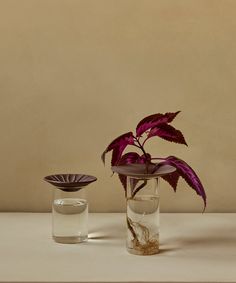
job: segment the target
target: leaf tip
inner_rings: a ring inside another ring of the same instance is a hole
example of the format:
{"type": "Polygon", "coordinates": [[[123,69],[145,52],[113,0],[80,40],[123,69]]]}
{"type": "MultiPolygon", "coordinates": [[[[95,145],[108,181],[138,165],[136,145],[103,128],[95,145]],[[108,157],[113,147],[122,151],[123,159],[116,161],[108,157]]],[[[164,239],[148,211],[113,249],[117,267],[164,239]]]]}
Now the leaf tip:
{"type": "Polygon", "coordinates": [[[204,206],[202,212],[202,214],[205,213],[206,208],[207,204],[205,199],[204,201],[204,206]]]}
{"type": "Polygon", "coordinates": [[[174,115],[173,119],[180,113],[181,113],[180,109],[179,111],[173,112],[174,115]]]}
{"type": "Polygon", "coordinates": [[[106,151],[104,151],[101,156],[101,159],[105,167],[105,157],[106,151]]]}

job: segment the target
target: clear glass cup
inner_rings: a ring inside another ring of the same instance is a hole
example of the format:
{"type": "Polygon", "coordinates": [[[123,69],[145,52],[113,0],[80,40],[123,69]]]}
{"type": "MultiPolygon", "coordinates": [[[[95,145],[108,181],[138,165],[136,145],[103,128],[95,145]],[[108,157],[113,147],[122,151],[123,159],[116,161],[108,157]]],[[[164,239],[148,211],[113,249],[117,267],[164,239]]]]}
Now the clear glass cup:
{"type": "Polygon", "coordinates": [[[139,255],[150,255],[155,254],[159,252],[159,203],[160,205],[158,190],[158,178],[140,178],[128,177],[127,184],[127,224],[128,228],[127,237],[127,249],[129,253],[139,255]]]}
{"type": "Polygon", "coordinates": [[[85,241],[88,239],[88,203],[87,201],[85,187],[97,180],[94,176],[82,174],[56,174],[44,177],[44,180],[54,186],[54,190],[52,206],[52,235],[54,240],[59,243],[77,243],[85,241]]]}
{"type": "Polygon", "coordinates": [[[55,188],[54,193],[52,207],[52,235],[54,240],[59,243],[77,243],[82,242],[87,240],[88,236],[88,203],[86,197],[86,193],[85,189],[81,188],[55,188]]]}

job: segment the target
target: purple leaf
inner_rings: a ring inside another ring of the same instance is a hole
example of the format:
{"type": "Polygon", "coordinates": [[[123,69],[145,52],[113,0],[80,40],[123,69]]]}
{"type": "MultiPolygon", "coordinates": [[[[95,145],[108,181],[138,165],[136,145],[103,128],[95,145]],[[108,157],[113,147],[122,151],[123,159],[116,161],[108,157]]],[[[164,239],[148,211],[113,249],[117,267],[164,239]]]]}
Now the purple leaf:
{"type": "Polygon", "coordinates": [[[147,152],[145,156],[143,153],[142,157],[141,155],[137,163],[143,164],[147,163],[151,163],[151,155],[148,153],[147,152]]]}
{"type": "Polygon", "coordinates": [[[162,179],[163,179],[169,183],[170,185],[174,190],[175,191],[176,191],[179,178],[180,175],[179,174],[176,170],[175,172],[162,176],[161,175],[162,179]]]}
{"type": "Polygon", "coordinates": [[[127,146],[127,145],[131,145],[135,143],[134,142],[133,134],[131,131],[120,136],[111,142],[103,153],[101,157],[103,162],[105,163],[105,157],[106,153],[112,150],[113,150],[112,157],[112,165],[116,165],[121,157],[124,150],[127,146]]]}
{"type": "MultiPolygon", "coordinates": [[[[150,163],[151,161],[151,155],[148,153],[146,153],[146,157],[144,154],[140,156],[138,153],[134,152],[131,152],[124,154],[121,158],[118,164],[119,165],[133,164],[137,163],[141,164],[150,163]]],[[[125,190],[126,192],[127,190],[127,176],[126,176],[119,174],[119,178],[125,190]]],[[[134,190],[138,182],[138,180],[137,179],[133,179],[132,188],[133,186],[132,190],[134,190]]]]}
{"type": "Polygon", "coordinates": [[[180,131],[176,129],[172,126],[167,124],[162,124],[157,126],[156,126],[151,129],[148,135],[148,138],[155,136],[158,136],[168,141],[187,145],[187,144],[183,135],[180,131]]]}
{"type": "MultiPolygon", "coordinates": [[[[173,156],[169,156],[163,163],[164,164],[168,164],[176,168],[177,171],[176,172],[183,178],[184,178],[188,185],[196,191],[196,193],[202,197],[204,201],[204,209],[206,206],[206,196],[204,188],[200,180],[197,175],[191,167],[184,161],[178,158],[173,156]]],[[[173,180],[173,186],[175,186],[175,180],[173,180]]],[[[177,178],[177,176],[174,177],[177,178]]]]}
{"type": "Polygon", "coordinates": [[[173,120],[177,115],[180,111],[173,113],[169,113],[161,114],[159,113],[148,116],[141,120],[138,124],[136,128],[136,133],[137,137],[140,137],[143,133],[152,128],[161,124],[166,124],[172,122],[173,120]]]}
{"type": "Polygon", "coordinates": [[[119,174],[118,174],[120,181],[126,193],[127,189],[127,176],[119,174]]]}
{"type": "Polygon", "coordinates": [[[137,163],[137,162],[141,157],[138,153],[134,152],[130,152],[125,154],[120,158],[118,165],[123,165],[137,163]]]}
{"type": "MultiPolygon", "coordinates": [[[[139,154],[135,152],[131,152],[124,154],[119,161],[118,165],[123,165],[137,163],[141,160],[141,158],[139,154]]],[[[119,174],[119,178],[126,192],[127,188],[127,176],[126,176],[119,174]]]]}

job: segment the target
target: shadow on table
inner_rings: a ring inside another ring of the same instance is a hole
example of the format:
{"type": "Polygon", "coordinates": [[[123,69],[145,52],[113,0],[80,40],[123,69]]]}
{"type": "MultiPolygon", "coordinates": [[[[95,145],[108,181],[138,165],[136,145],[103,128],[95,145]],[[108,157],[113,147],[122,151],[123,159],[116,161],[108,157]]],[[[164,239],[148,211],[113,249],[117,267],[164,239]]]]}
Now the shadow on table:
{"type": "Polygon", "coordinates": [[[94,227],[94,228],[89,230],[89,239],[98,240],[117,239],[121,239],[126,237],[126,234],[127,230],[125,225],[122,225],[118,226],[114,224],[110,224],[108,225],[102,225],[98,227],[94,227]]]}
{"type": "Polygon", "coordinates": [[[232,248],[232,245],[236,246],[236,226],[234,227],[224,227],[224,225],[219,225],[219,227],[209,227],[208,229],[196,230],[196,234],[192,235],[193,231],[191,231],[191,235],[187,236],[188,235],[183,235],[183,237],[180,237],[173,239],[176,243],[177,241],[180,246],[197,246],[195,245],[212,247],[217,246],[215,247],[223,246],[227,247],[228,245],[232,248]]]}
{"type": "Polygon", "coordinates": [[[166,255],[171,254],[176,251],[179,250],[179,247],[163,247],[161,246],[158,254],[161,254],[166,255]]]}
{"type": "Polygon", "coordinates": [[[234,244],[236,247],[236,237],[220,236],[219,237],[215,235],[213,236],[206,235],[204,238],[204,236],[193,238],[194,237],[188,238],[184,237],[178,240],[179,243],[186,246],[187,245],[194,246],[192,245],[210,246],[216,246],[223,245],[225,246],[234,244]]]}
{"type": "Polygon", "coordinates": [[[106,240],[113,239],[116,238],[112,235],[106,234],[101,233],[103,232],[91,232],[93,233],[89,233],[88,239],[91,240],[106,240]]]}

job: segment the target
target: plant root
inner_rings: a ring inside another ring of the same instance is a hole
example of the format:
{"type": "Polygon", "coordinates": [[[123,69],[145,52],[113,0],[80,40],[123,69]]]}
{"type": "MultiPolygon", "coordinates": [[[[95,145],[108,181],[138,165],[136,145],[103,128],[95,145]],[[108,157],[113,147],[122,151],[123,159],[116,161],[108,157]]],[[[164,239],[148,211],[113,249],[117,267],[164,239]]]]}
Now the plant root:
{"type": "Polygon", "coordinates": [[[141,224],[137,222],[133,222],[128,216],[127,219],[128,228],[131,233],[133,237],[132,241],[132,247],[128,247],[132,252],[133,253],[141,255],[150,255],[158,253],[159,249],[159,243],[158,239],[154,239],[150,238],[150,233],[148,228],[141,224]]]}

